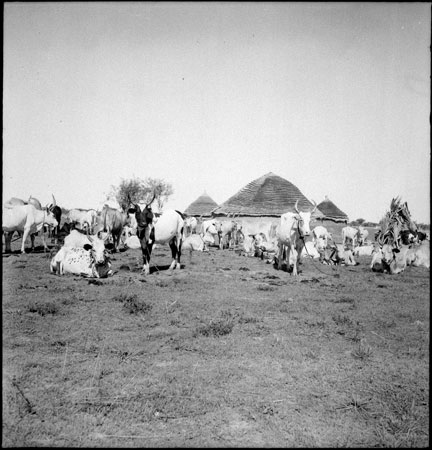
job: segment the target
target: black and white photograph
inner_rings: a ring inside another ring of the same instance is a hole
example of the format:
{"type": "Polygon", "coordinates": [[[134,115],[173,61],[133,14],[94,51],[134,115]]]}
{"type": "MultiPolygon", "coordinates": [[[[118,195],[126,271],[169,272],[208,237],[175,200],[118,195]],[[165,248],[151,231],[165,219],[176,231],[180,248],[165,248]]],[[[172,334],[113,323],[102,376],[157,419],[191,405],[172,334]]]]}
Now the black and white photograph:
{"type": "Polygon", "coordinates": [[[173,2],[169,1],[33,2],[3,2],[2,271],[2,448],[47,447],[352,448],[429,448],[431,77],[431,2],[173,2]]]}

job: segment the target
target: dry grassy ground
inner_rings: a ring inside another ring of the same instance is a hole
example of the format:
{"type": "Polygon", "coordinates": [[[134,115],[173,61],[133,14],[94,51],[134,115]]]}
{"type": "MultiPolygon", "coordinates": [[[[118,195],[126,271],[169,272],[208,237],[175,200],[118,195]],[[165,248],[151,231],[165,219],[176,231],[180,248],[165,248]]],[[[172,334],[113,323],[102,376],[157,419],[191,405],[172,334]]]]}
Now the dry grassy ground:
{"type": "Polygon", "coordinates": [[[394,276],[370,272],[365,256],[358,266],[333,268],[305,259],[298,279],[255,258],[246,258],[231,251],[212,248],[210,253],[194,253],[191,261],[184,254],[182,271],[167,272],[169,248],[159,247],[154,250],[151,276],[142,276],[140,250],[129,250],[113,256],[114,277],[95,281],[74,276],[58,277],[49,273],[49,258],[43,253],[3,256],[3,446],[165,447],[170,446],[387,447],[425,447],[429,445],[429,269],[409,267],[403,274],[394,276]]]}

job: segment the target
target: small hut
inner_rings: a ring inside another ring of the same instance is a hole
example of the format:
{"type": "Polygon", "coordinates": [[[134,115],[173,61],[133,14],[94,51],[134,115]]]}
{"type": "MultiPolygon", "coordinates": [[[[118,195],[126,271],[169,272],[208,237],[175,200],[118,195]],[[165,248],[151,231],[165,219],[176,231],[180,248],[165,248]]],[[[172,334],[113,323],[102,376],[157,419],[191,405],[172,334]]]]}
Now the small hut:
{"type": "Polygon", "coordinates": [[[325,196],[325,200],[318,204],[318,209],[325,215],[321,220],[328,220],[333,222],[337,222],[348,223],[348,216],[342,211],[330,200],[329,200],[328,196],[325,196]]]}
{"type": "Polygon", "coordinates": [[[211,211],[218,206],[216,202],[205,192],[193,202],[185,209],[184,214],[188,216],[205,217],[211,217],[211,211]]]}

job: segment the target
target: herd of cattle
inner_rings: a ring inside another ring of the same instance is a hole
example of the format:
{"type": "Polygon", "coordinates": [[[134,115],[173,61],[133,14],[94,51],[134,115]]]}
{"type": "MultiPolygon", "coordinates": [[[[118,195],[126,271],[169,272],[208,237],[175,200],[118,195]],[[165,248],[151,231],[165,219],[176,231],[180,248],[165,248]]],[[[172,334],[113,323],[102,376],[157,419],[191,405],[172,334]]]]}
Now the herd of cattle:
{"type": "Polygon", "coordinates": [[[208,251],[210,246],[218,245],[220,249],[235,249],[248,256],[257,256],[281,270],[285,266],[296,277],[301,258],[310,257],[323,264],[336,265],[357,265],[356,256],[371,256],[370,269],[394,274],[402,272],[408,265],[430,267],[429,235],[417,229],[417,225],[411,219],[407,205],[393,201],[389,214],[371,241],[367,228],[346,226],[342,230],[340,243],[335,242],[331,233],[321,224],[310,230],[311,217],[316,208],[316,203],[311,211],[299,211],[297,201],[294,208],[295,212],[286,212],[276,221],[250,221],[233,218],[203,220],[192,216],[186,217],[181,212],[171,209],[166,210],[157,218],[152,211],[151,205],[155,198],[154,194],[152,200],[135,204],[129,197],[129,206],[126,211],[105,205],[100,212],[93,210],[72,209],[62,217],[62,209],[57,205],[55,200],[44,208],[37,199],[30,197],[27,202],[13,197],[3,205],[3,221],[2,226],[5,239],[5,252],[10,254],[12,237],[15,231],[22,237],[21,252],[25,252],[25,241],[29,235],[33,251],[35,234],[41,233],[44,248],[49,251],[45,238],[45,232],[51,237],[57,250],[50,263],[51,272],[61,275],[69,273],[90,277],[102,278],[114,275],[108,253],[118,251],[121,242],[124,248],[141,248],[143,260],[143,274],[150,274],[150,257],[155,244],[169,244],[172,256],[171,269],[180,268],[181,252],[208,251]]]}

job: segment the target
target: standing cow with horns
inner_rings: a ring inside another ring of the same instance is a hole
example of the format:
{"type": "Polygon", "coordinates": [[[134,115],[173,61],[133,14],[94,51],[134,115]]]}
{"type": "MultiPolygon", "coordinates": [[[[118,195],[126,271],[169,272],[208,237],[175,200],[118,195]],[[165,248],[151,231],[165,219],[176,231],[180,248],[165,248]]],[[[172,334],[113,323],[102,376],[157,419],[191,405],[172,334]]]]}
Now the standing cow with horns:
{"type": "Polygon", "coordinates": [[[184,222],[184,215],[177,210],[169,209],[164,211],[155,224],[153,221],[154,215],[151,209],[151,205],[157,196],[154,191],[152,200],[150,202],[146,201],[144,207],[132,202],[131,198],[128,196],[129,203],[133,206],[128,210],[134,214],[137,222],[137,236],[140,242],[143,258],[143,274],[150,274],[150,260],[153,244],[162,244],[169,243],[172,255],[172,262],[169,268],[172,270],[176,268],[180,269],[181,248],[183,236],[184,222]]]}
{"type": "Polygon", "coordinates": [[[278,261],[278,269],[281,270],[283,262],[285,261],[287,265],[287,269],[289,269],[291,262],[293,266],[292,275],[297,276],[298,275],[297,266],[300,262],[302,252],[305,245],[305,237],[309,236],[310,232],[310,224],[311,216],[317,208],[317,206],[315,202],[312,210],[308,212],[300,212],[298,208],[298,200],[297,200],[294,207],[296,213],[288,212],[282,215],[279,229],[277,233],[277,237],[279,250],[278,261]]]}

